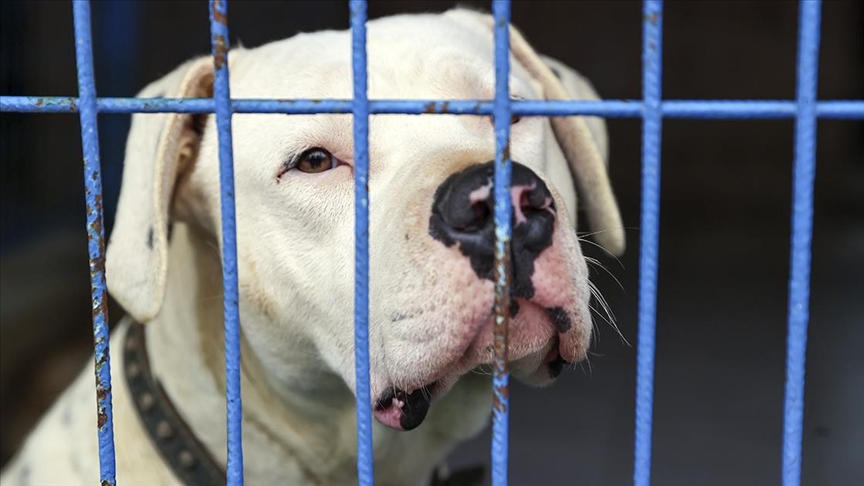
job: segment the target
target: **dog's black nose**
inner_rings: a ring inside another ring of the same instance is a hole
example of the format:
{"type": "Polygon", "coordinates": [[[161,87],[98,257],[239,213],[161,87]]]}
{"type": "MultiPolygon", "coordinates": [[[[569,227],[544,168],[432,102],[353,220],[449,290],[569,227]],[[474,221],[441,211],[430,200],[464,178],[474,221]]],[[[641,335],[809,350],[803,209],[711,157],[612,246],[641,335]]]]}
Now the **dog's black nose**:
{"type": "MultiPolygon", "coordinates": [[[[460,251],[470,259],[472,267],[480,278],[493,279],[494,241],[494,193],[493,189],[494,173],[494,161],[475,165],[451,175],[440,185],[435,194],[430,223],[430,234],[448,247],[458,243],[460,251]]],[[[533,261],[539,253],[551,244],[556,215],[556,209],[552,196],[544,182],[530,169],[514,161],[512,167],[511,197],[513,206],[512,225],[511,257],[514,279],[511,293],[516,296],[530,298],[533,294],[530,278],[533,273],[533,261]]]]}

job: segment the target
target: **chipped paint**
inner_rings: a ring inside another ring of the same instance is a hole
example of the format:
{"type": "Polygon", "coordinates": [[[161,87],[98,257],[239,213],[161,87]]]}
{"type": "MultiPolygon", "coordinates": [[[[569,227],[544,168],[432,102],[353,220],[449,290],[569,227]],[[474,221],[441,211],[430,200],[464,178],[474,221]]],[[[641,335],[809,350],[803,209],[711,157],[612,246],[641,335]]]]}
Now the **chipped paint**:
{"type": "MultiPolygon", "coordinates": [[[[794,101],[772,100],[663,100],[662,105],[664,117],[696,119],[795,119],[797,106],[794,101]]],[[[644,103],[640,100],[575,101],[520,100],[512,103],[513,113],[522,116],[600,116],[610,118],[642,118],[644,103]]],[[[181,113],[204,114],[214,113],[215,107],[212,98],[98,98],[97,103],[98,112],[115,114],[136,113],[181,113]]],[[[409,115],[428,114],[489,115],[493,111],[490,102],[481,100],[369,100],[370,114],[405,114],[409,115]]],[[[232,102],[232,112],[237,113],[322,114],[347,114],[352,112],[352,101],[333,99],[239,99],[232,102]]],[[[77,113],[79,100],[73,97],[44,97],[0,96],[0,112],[39,113],[77,113]]],[[[864,100],[845,100],[841,101],[821,101],[816,103],[816,114],[819,119],[852,120],[864,120],[864,100]]]]}
{"type": "Polygon", "coordinates": [[[43,108],[51,106],[74,111],[80,106],[79,113],[82,139],[87,231],[94,341],[94,362],[101,485],[111,486],[115,484],[115,462],[109,345],[109,321],[107,307],[107,295],[105,271],[105,238],[103,222],[103,208],[97,116],[97,99],[93,71],[89,1],[74,1],[73,7],[79,92],[79,99],[69,98],[36,98],[34,105],[43,108]]]}
{"type": "Polygon", "coordinates": [[[495,248],[494,261],[495,294],[494,309],[494,346],[492,454],[492,486],[505,486],[508,482],[509,444],[509,373],[507,361],[510,314],[512,267],[511,269],[512,203],[510,191],[512,175],[512,162],[510,158],[510,122],[513,115],[512,102],[509,91],[510,63],[509,34],[510,2],[493,2],[495,58],[495,97],[492,111],[496,146],[493,192],[494,196],[495,248]]]}
{"type": "Polygon", "coordinates": [[[212,12],[214,21],[222,25],[227,27],[228,20],[227,17],[227,12],[225,4],[220,0],[215,0],[213,3],[213,7],[212,12]]]}
{"type": "MultiPolygon", "coordinates": [[[[509,372],[507,362],[511,299],[510,292],[511,265],[510,256],[510,242],[508,237],[501,245],[496,244],[494,271],[495,289],[494,311],[495,315],[494,336],[494,371],[496,378],[505,375],[509,372]]],[[[495,388],[493,392],[493,407],[499,413],[505,413],[508,407],[507,398],[509,394],[507,381],[495,380],[495,388]]],[[[496,231],[496,238],[501,234],[496,231]]]]}
{"type": "Polygon", "coordinates": [[[224,36],[217,34],[214,38],[213,44],[215,67],[217,70],[222,68],[227,63],[228,47],[227,42],[224,36]]]}
{"type": "Polygon", "coordinates": [[[242,408],[240,370],[239,294],[237,260],[237,239],[232,128],[232,110],[229,77],[229,40],[227,0],[210,0],[211,51],[214,62],[214,84],[213,97],[218,139],[221,226],[222,230],[222,264],[225,346],[227,454],[226,480],[228,485],[239,486],[243,485],[242,408]]]}

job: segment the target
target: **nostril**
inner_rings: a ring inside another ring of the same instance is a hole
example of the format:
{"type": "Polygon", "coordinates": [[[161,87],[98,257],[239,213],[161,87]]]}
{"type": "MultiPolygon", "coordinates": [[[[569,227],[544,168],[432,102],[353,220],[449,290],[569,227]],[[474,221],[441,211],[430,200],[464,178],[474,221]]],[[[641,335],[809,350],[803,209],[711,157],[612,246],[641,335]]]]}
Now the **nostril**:
{"type": "Polygon", "coordinates": [[[530,181],[532,183],[513,187],[512,190],[512,198],[514,206],[514,214],[517,223],[522,223],[537,216],[549,212],[554,218],[555,214],[555,206],[551,196],[543,185],[539,185],[536,181],[530,181]]]}
{"type": "Polygon", "coordinates": [[[529,196],[529,191],[525,191],[521,193],[520,198],[519,204],[520,208],[523,212],[527,212],[533,209],[536,209],[531,203],[529,196]]]}
{"type": "Polygon", "coordinates": [[[486,227],[491,217],[491,209],[488,203],[484,201],[480,201],[472,204],[454,208],[449,208],[445,211],[441,211],[441,216],[446,225],[451,229],[457,232],[464,233],[471,233],[479,231],[486,227]]]}
{"type": "Polygon", "coordinates": [[[489,205],[484,201],[474,203],[471,207],[474,217],[474,223],[471,227],[466,229],[475,229],[484,226],[484,223],[490,218],[491,212],[489,205]]]}

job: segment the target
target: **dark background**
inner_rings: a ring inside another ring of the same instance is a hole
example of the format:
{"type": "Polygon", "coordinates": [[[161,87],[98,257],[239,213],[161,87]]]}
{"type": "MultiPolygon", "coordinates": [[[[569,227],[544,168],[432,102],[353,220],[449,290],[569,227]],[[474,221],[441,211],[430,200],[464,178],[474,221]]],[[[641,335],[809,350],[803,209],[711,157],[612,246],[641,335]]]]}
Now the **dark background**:
{"type": "MultiPolygon", "coordinates": [[[[653,476],[655,485],[779,485],[780,475],[792,170],[793,121],[668,121],[664,123],[653,476]]],[[[80,137],[77,115],[0,114],[0,230],[0,305],[0,403],[0,456],[5,461],[41,412],[89,358],[91,337],[80,137]]],[[[803,468],[804,485],[864,485],[864,128],[859,121],[819,121],[810,327],[807,372],[803,468]]],[[[569,372],[550,390],[538,391],[515,385],[511,395],[511,477],[513,484],[621,485],[631,481],[636,349],[623,343],[609,326],[602,324],[590,366],[569,372]]],[[[668,1],[665,11],[663,96],[672,99],[795,99],[797,3],[790,1],[668,1]]],[[[640,98],[641,4],[633,1],[515,1],[512,18],[538,50],[566,62],[588,76],[606,99],[640,98]]],[[[209,52],[208,4],[203,1],[94,2],[95,63],[99,96],[129,96],[191,56],[209,52]]],[[[77,95],[70,3],[63,1],[1,1],[0,95],[77,95]]],[[[628,229],[628,253],[619,262],[596,254],[623,285],[598,270],[595,277],[628,340],[635,345],[639,224],[640,120],[609,120],[612,177],[628,229]]],[[[864,99],[864,2],[824,1],[819,84],[819,99],[864,99]]],[[[348,27],[347,2],[243,1],[231,2],[231,40],[252,47],[302,31],[348,27]]],[[[101,115],[100,120],[107,223],[110,229],[119,182],[128,115],[101,115]]],[[[453,2],[372,0],[369,16],[449,8],[453,2]]],[[[488,434],[460,448],[452,459],[459,465],[488,460],[488,434]]],[[[111,321],[122,316],[115,305],[111,321]]],[[[463,2],[487,8],[488,2],[463,2]]]]}

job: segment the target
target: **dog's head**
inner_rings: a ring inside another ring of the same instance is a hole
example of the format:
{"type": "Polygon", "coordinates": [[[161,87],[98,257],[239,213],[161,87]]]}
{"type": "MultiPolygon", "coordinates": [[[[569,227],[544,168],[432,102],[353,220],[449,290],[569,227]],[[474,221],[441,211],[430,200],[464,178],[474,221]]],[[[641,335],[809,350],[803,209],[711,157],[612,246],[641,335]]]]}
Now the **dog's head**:
{"type": "MultiPolygon", "coordinates": [[[[375,417],[387,426],[407,430],[420,425],[430,404],[468,371],[492,361],[494,223],[492,216],[494,136],[490,117],[445,115],[375,115],[371,120],[369,144],[370,362],[375,417]]],[[[349,115],[295,115],[237,114],[233,122],[237,222],[242,331],[265,368],[277,376],[310,354],[354,389],[354,186],[352,120],[349,115]],[[315,349],[298,350],[298,339],[315,349]]],[[[591,335],[587,268],[575,231],[574,185],[601,244],[614,253],[623,252],[623,232],[604,164],[606,137],[601,123],[578,117],[513,119],[510,152],[513,161],[512,276],[509,358],[513,375],[538,386],[555,380],[563,365],[584,359],[591,335]]],[[[136,319],[147,322],[159,313],[165,291],[169,223],[175,219],[198,227],[221,242],[217,137],[213,116],[171,115],[135,115],[128,144],[125,172],[117,219],[108,252],[109,285],[113,294],[136,319]]],[[[437,15],[395,16],[368,23],[369,94],[372,99],[491,99],[494,95],[492,18],[464,9],[437,15]]],[[[234,98],[350,98],[352,94],[350,34],[346,31],[305,34],[250,50],[240,49],[231,52],[231,89],[234,98]]],[[[517,99],[564,99],[570,96],[554,73],[513,28],[511,94],[517,99]]],[[[144,90],[140,96],[201,97],[212,94],[212,59],[192,60],[144,90]]],[[[569,69],[566,75],[591,97],[594,92],[569,69]]]]}

